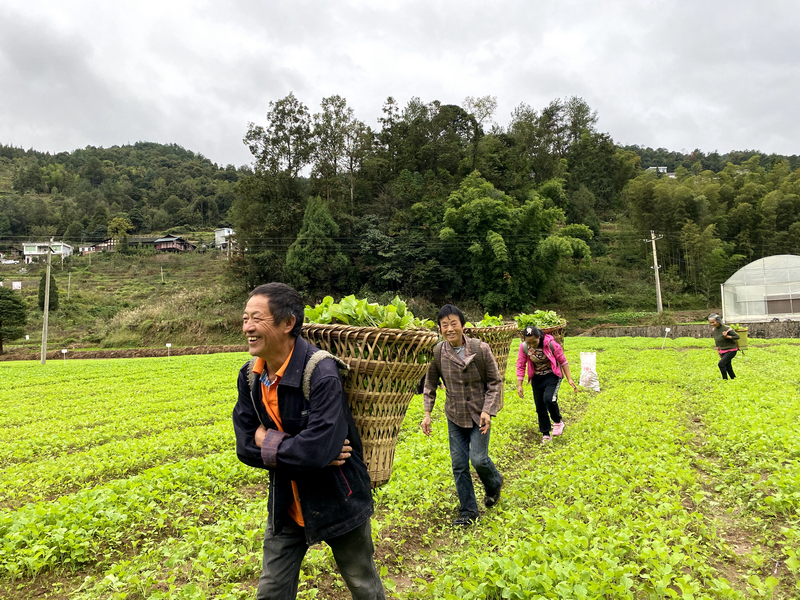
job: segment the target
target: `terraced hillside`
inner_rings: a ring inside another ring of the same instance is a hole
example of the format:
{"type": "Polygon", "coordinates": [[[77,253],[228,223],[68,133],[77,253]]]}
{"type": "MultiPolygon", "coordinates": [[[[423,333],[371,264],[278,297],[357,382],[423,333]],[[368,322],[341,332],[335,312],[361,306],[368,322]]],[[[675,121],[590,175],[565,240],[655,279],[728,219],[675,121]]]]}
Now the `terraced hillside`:
{"type": "MultiPolygon", "coordinates": [[[[62,266],[59,260],[54,261],[52,271],[58,287],[60,308],[49,316],[49,347],[128,347],[162,345],[166,340],[176,345],[195,345],[239,342],[241,301],[226,283],[227,260],[217,253],[209,252],[204,254],[152,254],[130,255],[98,253],[90,257],[73,256],[62,266]]],[[[42,314],[38,307],[38,288],[43,272],[41,265],[0,265],[0,278],[7,287],[14,281],[22,281],[22,294],[28,305],[30,320],[25,332],[30,336],[28,346],[38,345],[41,338],[42,314]]],[[[22,342],[18,341],[18,351],[24,350],[22,342]]]]}

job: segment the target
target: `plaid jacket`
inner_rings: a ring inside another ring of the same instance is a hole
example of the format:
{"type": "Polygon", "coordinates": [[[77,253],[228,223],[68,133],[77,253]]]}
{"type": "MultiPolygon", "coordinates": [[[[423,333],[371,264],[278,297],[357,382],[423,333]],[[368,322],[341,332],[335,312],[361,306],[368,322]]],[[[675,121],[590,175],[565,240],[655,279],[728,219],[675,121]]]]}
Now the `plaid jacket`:
{"type": "Polygon", "coordinates": [[[423,395],[425,411],[432,411],[435,403],[437,387],[442,379],[446,388],[445,413],[448,419],[459,426],[467,428],[480,423],[481,411],[494,417],[502,408],[502,399],[501,392],[504,381],[490,348],[485,342],[481,342],[480,347],[486,367],[487,381],[484,385],[477,367],[473,363],[475,356],[470,350],[466,335],[462,340],[466,347],[463,361],[456,353],[448,342],[442,342],[441,373],[433,361],[429,364],[423,395]]]}

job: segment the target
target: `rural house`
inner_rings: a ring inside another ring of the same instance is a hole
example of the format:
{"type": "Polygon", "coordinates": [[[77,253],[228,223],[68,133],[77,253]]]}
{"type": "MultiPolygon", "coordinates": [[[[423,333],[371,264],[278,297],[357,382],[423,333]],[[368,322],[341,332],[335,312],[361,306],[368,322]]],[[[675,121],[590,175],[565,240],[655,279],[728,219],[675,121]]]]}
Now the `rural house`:
{"type": "Polygon", "coordinates": [[[155,240],[154,245],[156,251],[169,252],[180,252],[193,251],[196,247],[195,245],[179,236],[172,235],[168,235],[155,240]]]}
{"type": "Polygon", "coordinates": [[[176,236],[171,234],[161,237],[132,237],[128,238],[128,247],[144,248],[153,247],[156,251],[165,252],[185,252],[195,250],[196,246],[180,236],[176,236]]]}
{"type": "Polygon", "coordinates": [[[229,228],[219,228],[214,230],[215,238],[215,247],[223,251],[228,250],[229,244],[233,244],[231,238],[235,233],[233,229],[229,228]]]}
{"type": "Polygon", "coordinates": [[[44,242],[38,243],[28,242],[23,245],[23,251],[25,259],[25,264],[30,264],[36,259],[37,263],[42,256],[46,259],[49,246],[51,255],[60,256],[63,264],[63,259],[73,254],[73,246],[62,242],[44,242]]]}

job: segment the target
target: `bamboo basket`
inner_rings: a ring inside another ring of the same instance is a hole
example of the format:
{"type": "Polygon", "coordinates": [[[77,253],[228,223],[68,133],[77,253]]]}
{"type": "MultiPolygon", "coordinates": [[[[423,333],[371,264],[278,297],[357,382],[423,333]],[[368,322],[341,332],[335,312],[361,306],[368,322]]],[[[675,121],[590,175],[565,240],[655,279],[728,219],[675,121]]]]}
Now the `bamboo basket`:
{"type": "Polygon", "coordinates": [[[749,328],[740,326],[732,328],[739,334],[740,338],[736,340],[737,344],[737,348],[742,351],[748,349],[748,340],[749,328]]]}
{"type": "Polygon", "coordinates": [[[363,444],[363,452],[373,489],[389,482],[399,432],[408,407],[421,378],[432,359],[432,351],[438,339],[438,334],[428,330],[404,330],[347,326],[349,325],[305,323],[301,334],[311,343],[343,360],[350,368],[350,374],[343,379],[344,391],[363,444]]]}
{"type": "MultiPolygon", "coordinates": [[[[561,324],[549,327],[538,327],[545,334],[550,334],[561,347],[564,348],[564,339],[567,323],[565,319],[561,324]]],[[[524,329],[519,329],[519,336],[522,341],[524,341],[524,329]]]]}
{"type": "Polygon", "coordinates": [[[464,330],[465,335],[477,338],[489,345],[495,358],[499,370],[504,380],[506,375],[508,359],[510,351],[510,342],[515,336],[518,330],[517,326],[515,322],[511,322],[500,326],[486,327],[465,327],[464,330]]]}
{"type": "Polygon", "coordinates": [[[564,337],[566,329],[566,321],[563,321],[560,325],[544,328],[540,328],[543,334],[549,334],[553,336],[555,340],[563,349],[564,347],[564,337]]]}

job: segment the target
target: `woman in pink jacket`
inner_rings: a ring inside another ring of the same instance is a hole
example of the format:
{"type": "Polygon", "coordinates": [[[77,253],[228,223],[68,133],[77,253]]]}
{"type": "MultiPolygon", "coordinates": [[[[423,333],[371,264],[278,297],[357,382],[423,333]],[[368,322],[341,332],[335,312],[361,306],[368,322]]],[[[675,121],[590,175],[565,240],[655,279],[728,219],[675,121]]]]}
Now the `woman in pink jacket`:
{"type": "Polygon", "coordinates": [[[539,328],[530,326],[524,329],[524,343],[520,344],[517,362],[517,392],[520,398],[524,397],[523,385],[526,368],[533,391],[534,401],[537,413],[540,431],[543,435],[542,444],[551,441],[551,417],[553,422],[552,429],[552,436],[562,435],[564,427],[557,400],[561,382],[564,376],[577,393],[577,387],[571,377],[569,366],[562,348],[551,335],[542,333],[539,328]]]}

